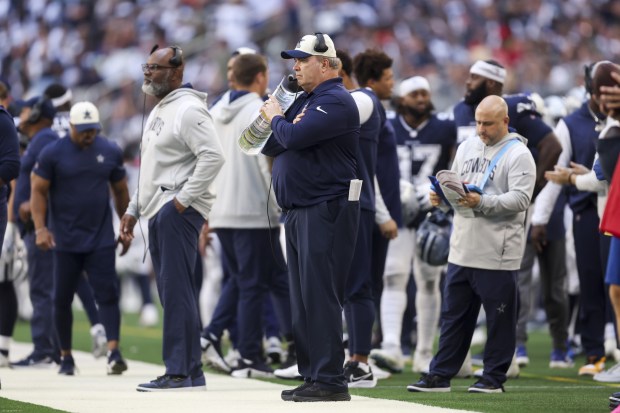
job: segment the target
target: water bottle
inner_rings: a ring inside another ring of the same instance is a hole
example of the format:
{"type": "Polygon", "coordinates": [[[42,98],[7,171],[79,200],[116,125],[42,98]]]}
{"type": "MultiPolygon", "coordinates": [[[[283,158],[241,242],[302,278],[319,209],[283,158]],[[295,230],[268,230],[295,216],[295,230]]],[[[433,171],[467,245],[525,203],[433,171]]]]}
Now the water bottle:
{"type": "MultiPolygon", "coordinates": [[[[270,122],[261,111],[253,122],[243,131],[238,140],[238,144],[244,153],[251,155],[256,155],[260,153],[267,140],[271,134],[271,129],[270,122]]],[[[297,93],[298,87],[296,79],[292,74],[284,77],[272,95],[280,105],[283,111],[286,112],[295,99],[297,93]]]]}

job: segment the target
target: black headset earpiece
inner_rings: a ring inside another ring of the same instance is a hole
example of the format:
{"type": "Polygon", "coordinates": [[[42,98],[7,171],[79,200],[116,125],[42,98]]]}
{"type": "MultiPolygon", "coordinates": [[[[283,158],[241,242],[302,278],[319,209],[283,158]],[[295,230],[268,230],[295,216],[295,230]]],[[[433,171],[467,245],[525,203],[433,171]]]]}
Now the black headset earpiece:
{"type": "Polygon", "coordinates": [[[44,104],[48,98],[44,95],[42,95],[39,99],[33,106],[31,109],[27,119],[27,122],[33,124],[37,123],[41,118],[42,113],[42,109],[44,104]]]}
{"type": "Polygon", "coordinates": [[[327,52],[328,48],[323,33],[317,32],[316,34],[315,32],[316,40],[314,47],[314,51],[321,53],[327,52]]]}
{"type": "Polygon", "coordinates": [[[592,78],[593,74],[592,71],[596,63],[592,63],[584,66],[584,85],[587,93],[591,95],[592,93],[592,78]]]}
{"type": "Polygon", "coordinates": [[[169,46],[174,52],[173,56],[169,59],[169,62],[172,66],[177,67],[181,66],[183,63],[183,53],[180,47],[176,46],[169,46]]]}

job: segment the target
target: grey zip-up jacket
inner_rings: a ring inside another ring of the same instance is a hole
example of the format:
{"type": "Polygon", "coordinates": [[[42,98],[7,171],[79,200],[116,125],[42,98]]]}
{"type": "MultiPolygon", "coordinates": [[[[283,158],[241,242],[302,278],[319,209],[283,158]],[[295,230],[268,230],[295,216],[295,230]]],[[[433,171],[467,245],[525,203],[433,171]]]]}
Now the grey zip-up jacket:
{"type": "Polygon", "coordinates": [[[516,138],[521,142],[511,146],[501,157],[483,189],[484,193],[478,206],[474,208],[475,218],[465,218],[457,213],[454,217],[452,234],[450,244],[449,262],[460,266],[494,270],[519,270],[525,245],[525,236],[524,227],[526,212],[530,204],[536,177],[536,166],[533,158],[526,145],[527,139],[515,133],[510,133],[493,146],[486,146],[478,136],[470,137],[458,147],[452,170],[459,174],[462,181],[479,185],[489,164],[497,152],[509,141],[516,138]]]}
{"type": "Polygon", "coordinates": [[[182,86],[168,94],[154,107],[148,118],[142,140],[140,180],[138,188],[134,193],[127,210],[128,214],[149,219],[156,215],[160,208],[175,197],[185,207],[191,206],[207,219],[215,197],[211,185],[224,162],[223,152],[210,115],[207,109],[207,94],[182,86]]]}
{"type": "Polygon", "coordinates": [[[260,154],[253,156],[243,153],[238,144],[238,140],[244,129],[256,119],[263,104],[261,97],[255,93],[247,93],[230,102],[230,95],[226,95],[212,107],[210,111],[213,117],[218,135],[227,160],[214,184],[217,197],[210,214],[209,223],[210,228],[240,228],[251,229],[278,227],[280,214],[274,195],[270,196],[269,189],[271,177],[267,156],[260,154]]]}

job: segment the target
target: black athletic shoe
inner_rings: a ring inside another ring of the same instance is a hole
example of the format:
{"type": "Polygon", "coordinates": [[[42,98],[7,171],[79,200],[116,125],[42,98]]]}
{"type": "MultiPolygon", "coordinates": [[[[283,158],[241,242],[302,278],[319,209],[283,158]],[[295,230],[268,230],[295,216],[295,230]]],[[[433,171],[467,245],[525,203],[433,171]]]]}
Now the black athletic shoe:
{"type": "Polygon", "coordinates": [[[347,390],[331,390],[322,388],[315,384],[313,384],[305,389],[295,391],[293,395],[293,401],[298,402],[311,402],[334,401],[348,401],[352,398],[347,390]]]}
{"type": "Polygon", "coordinates": [[[505,391],[502,385],[496,385],[489,381],[484,378],[480,378],[478,381],[468,388],[468,393],[501,393],[505,391]]]}
{"type": "Polygon", "coordinates": [[[612,410],[619,406],[620,404],[620,392],[614,392],[609,398],[610,404],[609,406],[611,410],[612,410]]]}
{"type": "Polygon", "coordinates": [[[426,374],[422,375],[418,382],[411,384],[407,386],[407,390],[411,392],[451,392],[450,382],[449,380],[437,375],[430,374],[426,374]]]}
{"type": "Polygon", "coordinates": [[[281,392],[281,396],[282,400],[287,401],[293,401],[293,397],[296,391],[304,390],[312,386],[312,382],[305,382],[298,387],[291,389],[284,390],[281,392]]]}

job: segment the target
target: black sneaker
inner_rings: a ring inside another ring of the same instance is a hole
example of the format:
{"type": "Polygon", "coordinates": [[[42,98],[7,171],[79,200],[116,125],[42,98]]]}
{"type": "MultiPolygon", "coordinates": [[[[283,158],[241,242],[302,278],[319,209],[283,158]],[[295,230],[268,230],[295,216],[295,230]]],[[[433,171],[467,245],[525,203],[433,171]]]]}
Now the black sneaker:
{"type": "Polygon", "coordinates": [[[73,357],[69,355],[67,356],[62,357],[59,372],[57,372],[61,375],[73,376],[75,373],[75,363],[73,357]]]}
{"type": "Polygon", "coordinates": [[[46,354],[41,354],[34,352],[19,361],[10,363],[10,367],[15,369],[24,368],[34,368],[38,369],[43,368],[48,368],[57,367],[58,359],[46,354]]]}
{"type": "Polygon", "coordinates": [[[312,382],[305,382],[298,387],[291,389],[284,390],[281,392],[281,396],[282,400],[287,401],[293,401],[293,397],[295,392],[302,390],[304,390],[312,386],[312,382]]]}
{"type": "Polygon", "coordinates": [[[220,340],[212,334],[207,332],[202,334],[200,340],[201,344],[202,356],[201,360],[204,365],[226,373],[231,373],[232,369],[223,356],[221,349],[220,340]]]}
{"type": "Polygon", "coordinates": [[[274,374],[273,370],[263,361],[259,360],[250,360],[242,358],[239,361],[238,367],[231,371],[231,376],[237,378],[273,378],[274,374]]]}
{"type": "Polygon", "coordinates": [[[292,397],[294,402],[311,402],[334,401],[348,401],[352,398],[347,390],[331,390],[322,388],[315,384],[312,385],[302,390],[295,391],[292,397]]]}
{"type": "Polygon", "coordinates": [[[115,350],[108,351],[107,356],[108,360],[107,365],[107,375],[119,375],[128,369],[127,365],[120,352],[118,349],[113,349],[115,350]]]}
{"type": "Polygon", "coordinates": [[[484,378],[480,378],[478,381],[468,388],[468,393],[501,393],[505,391],[502,385],[496,385],[484,378]]]}
{"type": "Polygon", "coordinates": [[[136,389],[139,392],[180,391],[190,391],[199,390],[192,387],[192,378],[185,376],[179,376],[163,375],[165,376],[160,376],[148,383],[139,384],[136,389]]]}
{"type": "Polygon", "coordinates": [[[620,392],[614,392],[609,398],[610,403],[609,407],[613,410],[614,409],[620,405],[620,392]]]}
{"type": "Polygon", "coordinates": [[[348,361],[344,367],[344,374],[349,388],[372,388],[376,386],[377,380],[374,376],[371,368],[368,364],[356,361],[348,361]]]}
{"type": "Polygon", "coordinates": [[[437,375],[429,374],[424,374],[418,382],[411,384],[407,386],[407,390],[411,392],[451,392],[450,382],[449,380],[437,375]]]}

